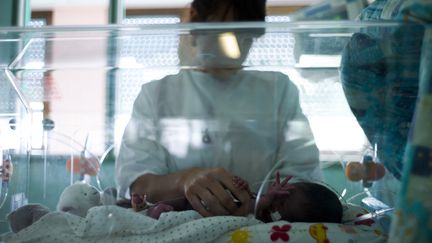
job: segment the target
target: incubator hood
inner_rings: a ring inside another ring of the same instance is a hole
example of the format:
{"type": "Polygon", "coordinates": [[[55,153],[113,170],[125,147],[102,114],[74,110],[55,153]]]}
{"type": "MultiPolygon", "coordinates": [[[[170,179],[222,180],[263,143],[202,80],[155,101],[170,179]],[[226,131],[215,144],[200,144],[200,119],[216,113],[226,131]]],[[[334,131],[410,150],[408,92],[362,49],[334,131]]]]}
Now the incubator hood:
{"type": "MultiPolygon", "coordinates": [[[[184,71],[198,71],[205,67],[227,68],[255,72],[277,72],[287,76],[298,89],[301,108],[309,123],[318,149],[325,182],[340,194],[342,200],[360,203],[362,198],[371,197],[378,199],[384,209],[393,207],[398,190],[403,151],[394,151],[404,147],[406,136],[393,137],[393,130],[385,125],[400,117],[391,112],[382,114],[382,122],[373,121],[381,130],[376,133],[359,116],[358,104],[372,104],[363,111],[372,116],[390,104],[393,95],[381,89],[381,103],[373,103],[375,92],[371,90],[362,98],[340,79],[351,79],[350,72],[354,70],[367,79],[372,77],[365,71],[370,70],[375,74],[397,67],[398,73],[412,72],[404,62],[414,65],[420,60],[419,52],[407,50],[419,47],[425,26],[387,22],[364,23],[344,21],[321,21],[315,22],[195,24],[80,26],[28,28],[0,28],[0,149],[3,159],[0,163],[2,179],[0,205],[0,232],[8,231],[6,214],[27,203],[41,203],[54,211],[63,188],[78,181],[85,181],[101,191],[117,187],[115,177],[115,162],[124,131],[130,117],[134,103],[142,85],[184,71]],[[345,176],[348,162],[366,163],[369,159],[385,168],[381,178],[363,177],[353,180],[345,176]],[[80,163],[84,158],[92,169],[84,170],[80,163]],[[393,48],[403,51],[404,58],[400,58],[393,48]],[[394,160],[388,160],[394,154],[394,160]]],[[[178,157],[186,157],[192,149],[199,150],[200,146],[194,144],[195,135],[201,136],[200,124],[188,121],[188,129],[181,127],[185,120],[172,119],[168,136],[176,136],[178,144],[167,149],[178,157]],[[187,139],[187,147],[181,146],[187,139]]],[[[413,84],[412,93],[404,93],[408,98],[415,99],[417,84],[413,84]]],[[[226,128],[220,125],[209,131],[217,134],[226,128]]],[[[383,83],[394,77],[382,75],[383,83]]],[[[392,87],[395,92],[402,87],[392,87]]],[[[274,96],[271,92],[265,99],[274,96]]]]}

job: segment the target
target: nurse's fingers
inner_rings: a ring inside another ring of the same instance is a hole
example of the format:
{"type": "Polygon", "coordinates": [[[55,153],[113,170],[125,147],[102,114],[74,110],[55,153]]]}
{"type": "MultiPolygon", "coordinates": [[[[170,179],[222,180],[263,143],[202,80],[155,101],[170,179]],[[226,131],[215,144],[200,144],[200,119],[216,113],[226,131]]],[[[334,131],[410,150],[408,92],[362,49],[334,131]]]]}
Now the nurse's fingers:
{"type": "Polygon", "coordinates": [[[251,200],[249,194],[247,193],[244,198],[241,195],[239,200],[241,203],[240,207],[237,208],[232,214],[232,215],[239,216],[245,216],[249,214],[250,212],[250,206],[251,200]]]}
{"type": "Polygon", "coordinates": [[[187,198],[193,209],[197,211],[198,213],[204,217],[214,216],[208,211],[207,211],[204,205],[197,195],[193,195],[187,198]]]}
{"type": "Polygon", "coordinates": [[[217,203],[227,211],[227,214],[232,213],[237,210],[238,207],[233,197],[224,187],[218,180],[212,180],[207,186],[207,188],[212,195],[217,199],[217,203]]]}
{"type": "Polygon", "coordinates": [[[241,212],[243,216],[248,214],[248,206],[251,199],[250,200],[250,195],[248,190],[246,190],[239,188],[235,185],[232,182],[232,176],[229,177],[220,177],[219,180],[220,182],[226,189],[230,191],[233,196],[238,200],[240,205],[239,207],[237,206],[234,211],[230,212],[239,216],[241,212]]]}
{"type": "Polygon", "coordinates": [[[208,190],[206,190],[201,192],[198,196],[201,200],[201,204],[203,205],[205,209],[213,215],[229,215],[230,213],[226,208],[225,210],[224,206],[213,193],[208,190]]]}

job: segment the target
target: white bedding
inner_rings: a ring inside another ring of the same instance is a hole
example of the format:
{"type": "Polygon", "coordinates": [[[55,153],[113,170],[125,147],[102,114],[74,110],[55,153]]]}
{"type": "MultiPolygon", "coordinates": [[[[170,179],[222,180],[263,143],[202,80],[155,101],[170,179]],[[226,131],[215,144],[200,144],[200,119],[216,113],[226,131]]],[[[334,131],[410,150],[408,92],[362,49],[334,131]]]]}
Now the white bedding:
{"type": "Polygon", "coordinates": [[[86,219],[74,215],[58,212],[49,213],[32,225],[16,234],[8,232],[1,237],[6,242],[53,242],[58,243],[65,242],[69,243],[75,242],[187,242],[284,242],[321,242],[325,243],[334,242],[386,242],[386,236],[380,231],[379,227],[361,225],[360,226],[332,224],[291,223],[283,221],[265,224],[251,217],[242,217],[226,216],[202,218],[196,211],[172,212],[162,214],[160,219],[156,220],[133,211],[115,206],[102,206],[89,209],[86,219]]]}

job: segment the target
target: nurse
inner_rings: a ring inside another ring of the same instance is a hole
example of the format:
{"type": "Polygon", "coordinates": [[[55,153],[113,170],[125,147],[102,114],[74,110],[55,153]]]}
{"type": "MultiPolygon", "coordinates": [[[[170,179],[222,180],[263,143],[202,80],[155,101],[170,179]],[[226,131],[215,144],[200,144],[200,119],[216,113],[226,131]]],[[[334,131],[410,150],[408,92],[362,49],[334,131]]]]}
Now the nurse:
{"type": "MultiPolygon", "coordinates": [[[[233,182],[233,176],[239,176],[248,181],[251,186],[259,186],[268,174],[277,169],[282,176],[289,175],[300,178],[320,181],[322,177],[319,165],[318,152],[309,124],[300,107],[298,90],[285,74],[277,72],[244,70],[242,66],[254,39],[262,34],[263,29],[235,30],[226,31],[216,30],[206,31],[202,30],[192,32],[197,55],[197,68],[184,70],[159,80],[144,84],[135,101],[131,118],[125,130],[116,163],[116,178],[122,197],[129,197],[134,194],[145,195],[146,200],[152,203],[186,197],[194,209],[204,216],[223,215],[247,215],[250,201],[250,196],[247,191],[237,188],[233,182]],[[224,45],[235,42],[237,46],[234,50],[226,51],[224,45]],[[233,196],[239,201],[235,203],[233,196]]],[[[191,5],[190,18],[192,22],[264,21],[266,0],[194,0],[191,5]]]]}

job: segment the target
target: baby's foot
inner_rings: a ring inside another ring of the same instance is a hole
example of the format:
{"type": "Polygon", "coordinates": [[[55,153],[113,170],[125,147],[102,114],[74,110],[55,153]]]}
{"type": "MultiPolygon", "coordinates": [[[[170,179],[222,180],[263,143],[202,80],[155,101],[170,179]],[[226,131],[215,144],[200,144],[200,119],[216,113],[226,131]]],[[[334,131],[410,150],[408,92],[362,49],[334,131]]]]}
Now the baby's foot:
{"type": "Polygon", "coordinates": [[[155,219],[159,219],[160,215],[165,212],[175,211],[173,210],[175,209],[171,206],[166,204],[160,203],[159,203],[155,205],[150,207],[147,212],[147,215],[155,219]]]}
{"type": "Polygon", "coordinates": [[[238,188],[244,190],[250,191],[249,186],[247,181],[237,176],[234,176],[233,179],[233,184],[238,188]]]}

